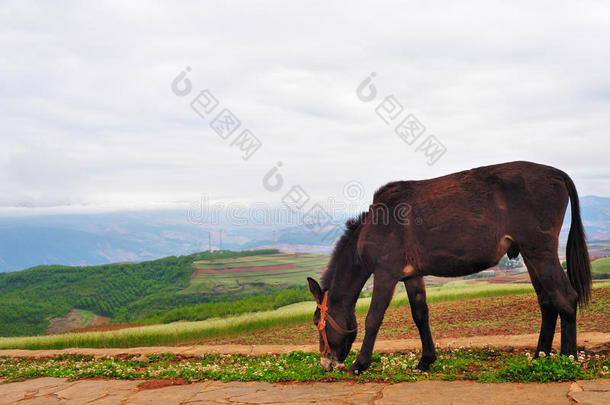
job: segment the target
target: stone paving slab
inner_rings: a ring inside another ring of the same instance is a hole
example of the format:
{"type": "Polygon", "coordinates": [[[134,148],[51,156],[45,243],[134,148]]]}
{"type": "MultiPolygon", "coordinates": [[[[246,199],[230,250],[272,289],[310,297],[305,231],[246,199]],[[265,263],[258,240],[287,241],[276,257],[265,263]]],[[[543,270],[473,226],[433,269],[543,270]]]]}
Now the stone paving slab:
{"type": "MultiPolygon", "coordinates": [[[[0,350],[0,356],[37,358],[71,354],[88,355],[96,357],[130,355],[136,356],[170,352],[186,356],[198,356],[209,353],[262,355],[272,353],[280,354],[296,350],[316,353],[319,349],[318,344],[312,345],[209,345],[138,347],[134,348],[73,348],[58,350],[22,350],[18,349],[0,350]]],[[[437,346],[443,348],[496,346],[501,347],[509,346],[515,349],[535,349],[539,334],[479,336],[460,338],[445,338],[436,340],[437,346]]],[[[610,333],[594,332],[578,333],[578,345],[589,351],[610,351],[610,333]]],[[[404,339],[400,340],[388,340],[375,342],[375,352],[387,353],[417,350],[421,348],[421,341],[417,339],[404,339]]],[[[559,348],[560,339],[556,338],[554,342],[554,347],[559,348]]],[[[353,348],[359,348],[360,343],[356,342],[353,348]]]]}
{"type": "Polygon", "coordinates": [[[310,383],[278,384],[250,382],[230,382],[208,381],[184,385],[150,389],[139,389],[140,381],[105,380],[99,379],[72,381],[47,377],[0,385],[0,405],[9,404],[94,404],[98,405],[121,404],[278,404],[282,403],[299,404],[373,404],[377,405],[406,403],[427,404],[584,404],[610,404],[610,380],[596,380],[560,383],[538,384],[507,383],[501,384],[484,384],[466,381],[423,381],[412,383],[386,384],[372,383],[360,384],[347,382],[335,383],[310,383]]]}
{"type": "Polygon", "coordinates": [[[603,380],[589,380],[579,381],[572,384],[569,391],[568,396],[571,399],[577,404],[603,404],[607,405],[610,404],[610,379],[603,380]]]}

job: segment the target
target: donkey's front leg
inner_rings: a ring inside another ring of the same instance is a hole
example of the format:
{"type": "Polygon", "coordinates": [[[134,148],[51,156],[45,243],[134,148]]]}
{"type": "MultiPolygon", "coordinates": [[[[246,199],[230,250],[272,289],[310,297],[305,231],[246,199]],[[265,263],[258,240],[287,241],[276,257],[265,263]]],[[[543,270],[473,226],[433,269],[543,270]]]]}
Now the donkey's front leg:
{"type": "Polygon", "coordinates": [[[418,363],[417,368],[423,371],[428,371],[431,365],[436,359],[436,353],[429,325],[429,312],[426,299],[425,283],[423,277],[416,277],[404,281],[408,296],[413,319],[418,329],[422,345],[422,357],[418,363]]]}
{"type": "Polygon", "coordinates": [[[365,370],[370,366],[372,353],[377,334],[382,322],[386,310],[392,298],[397,281],[391,280],[375,275],[373,293],[370,307],[365,322],[365,335],[359,356],[350,367],[349,372],[353,374],[358,374],[365,370]]]}

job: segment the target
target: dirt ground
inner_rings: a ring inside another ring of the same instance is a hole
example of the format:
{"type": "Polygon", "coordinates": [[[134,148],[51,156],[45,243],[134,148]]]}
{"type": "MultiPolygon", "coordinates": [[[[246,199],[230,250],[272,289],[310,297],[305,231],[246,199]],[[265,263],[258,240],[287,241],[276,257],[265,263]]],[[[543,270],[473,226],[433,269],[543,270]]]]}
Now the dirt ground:
{"type": "MultiPolygon", "coordinates": [[[[247,354],[256,355],[272,353],[286,353],[297,350],[316,352],[320,349],[317,344],[295,345],[251,345],[225,344],[223,345],[164,346],[160,347],[112,348],[73,348],[57,350],[24,350],[18,349],[0,350],[0,356],[41,358],[69,354],[89,355],[97,357],[131,355],[145,355],[170,352],[184,356],[198,356],[208,353],[237,354],[247,354]]],[[[509,347],[516,350],[525,349],[535,350],[539,334],[517,335],[475,336],[459,338],[444,338],[436,340],[436,345],[441,348],[482,347],[488,346],[504,348],[509,347]]],[[[610,350],[610,333],[594,332],[578,333],[578,346],[589,352],[605,352],[610,350]]],[[[417,339],[383,340],[377,341],[375,345],[375,351],[380,353],[403,352],[421,349],[421,341],[417,339]]],[[[557,335],[554,341],[554,347],[559,348],[560,340],[557,335]]],[[[359,348],[361,341],[355,341],[354,348],[359,348]]]]}

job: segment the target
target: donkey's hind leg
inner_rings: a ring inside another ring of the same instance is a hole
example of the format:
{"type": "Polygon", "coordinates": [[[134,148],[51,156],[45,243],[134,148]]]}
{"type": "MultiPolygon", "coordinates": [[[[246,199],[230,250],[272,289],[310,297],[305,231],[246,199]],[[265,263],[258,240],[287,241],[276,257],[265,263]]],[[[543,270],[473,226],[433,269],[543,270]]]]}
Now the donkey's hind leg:
{"type": "Polygon", "coordinates": [[[540,333],[536,351],[536,356],[541,352],[547,354],[551,353],[555,330],[558,316],[558,312],[552,302],[549,294],[542,288],[541,284],[538,280],[533,265],[528,260],[524,258],[525,263],[528,269],[531,280],[538,297],[538,301],[541,311],[542,319],[540,333]]]}
{"type": "Polygon", "coordinates": [[[418,329],[422,345],[422,357],[418,364],[418,369],[425,371],[429,370],[430,366],[436,359],[436,354],[429,326],[428,307],[426,301],[426,296],[425,285],[423,277],[414,277],[404,281],[409,300],[413,319],[418,329]]]}
{"type": "Polygon", "coordinates": [[[538,296],[542,314],[542,323],[538,347],[538,351],[550,352],[558,313],[561,320],[561,354],[576,356],[577,347],[576,342],[576,331],[577,295],[559,261],[556,252],[544,250],[528,252],[522,251],[523,256],[538,296]]]}

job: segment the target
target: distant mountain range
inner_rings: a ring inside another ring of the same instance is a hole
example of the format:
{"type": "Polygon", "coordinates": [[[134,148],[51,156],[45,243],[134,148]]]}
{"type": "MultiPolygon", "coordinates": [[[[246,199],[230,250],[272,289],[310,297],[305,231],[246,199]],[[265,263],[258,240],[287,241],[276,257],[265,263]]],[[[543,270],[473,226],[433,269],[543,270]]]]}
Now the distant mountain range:
{"type": "MultiPolygon", "coordinates": [[[[340,233],[331,231],[344,222],[347,217],[337,218],[323,229],[311,230],[298,222],[290,212],[275,212],[267,216],[275,219],[271,224],[261,224],[251,219],[229,220],[225,212],[217,213],[213,225],[206,217],[199,220],[188,215],[188,210],[121,212],[98,214],[51,215],[22,217],[0,217],[0,272],[13,271],[44,264],[88,265],[149,260],[172,255],[182,255],[209,249],[210,235],[212,248],[239,250],[259,248],[278,248],[284,251],[330,252],[340,233]]],[[[582,215],[589,240],[610,241],[610,198],[586,196],[581,198],[582,215]]],[[[566,241],[570,218],[567,213],[561,240],[566,241]]]]}
{"type": "Polygon", "coordinates": [[[585,196],[580,199],[581,209],[581,216],[587,232],[588,239],[591,240],[606,241],[610,240],[610,198],[606,198],[594,196],[585,196]]]}
{"type": "Polygon", "coordinates": [[[157,211],[119,212],[98,214],[50,215],[22,217],[0,217],[0,272],[14,271],[44,264],[89,265],[150,260],[173,255],[184,255],[208,250],[211,244],[212,249],[246,250],[267,247],[278,248],[289,251],[326,253],[332,250],[332,246],[338,235],[326,233],[340,226],[347,218],[337,218],[321,232],[314,233],[291,216],[290,211],[268,216],[281,219],[270,224],[260,224],[258,220],[245,221],[241,219],[230,220],[226,212],[213,214],[214,225],[205,220],[189,219],[186,210],[165,210],[157,211]]]}

